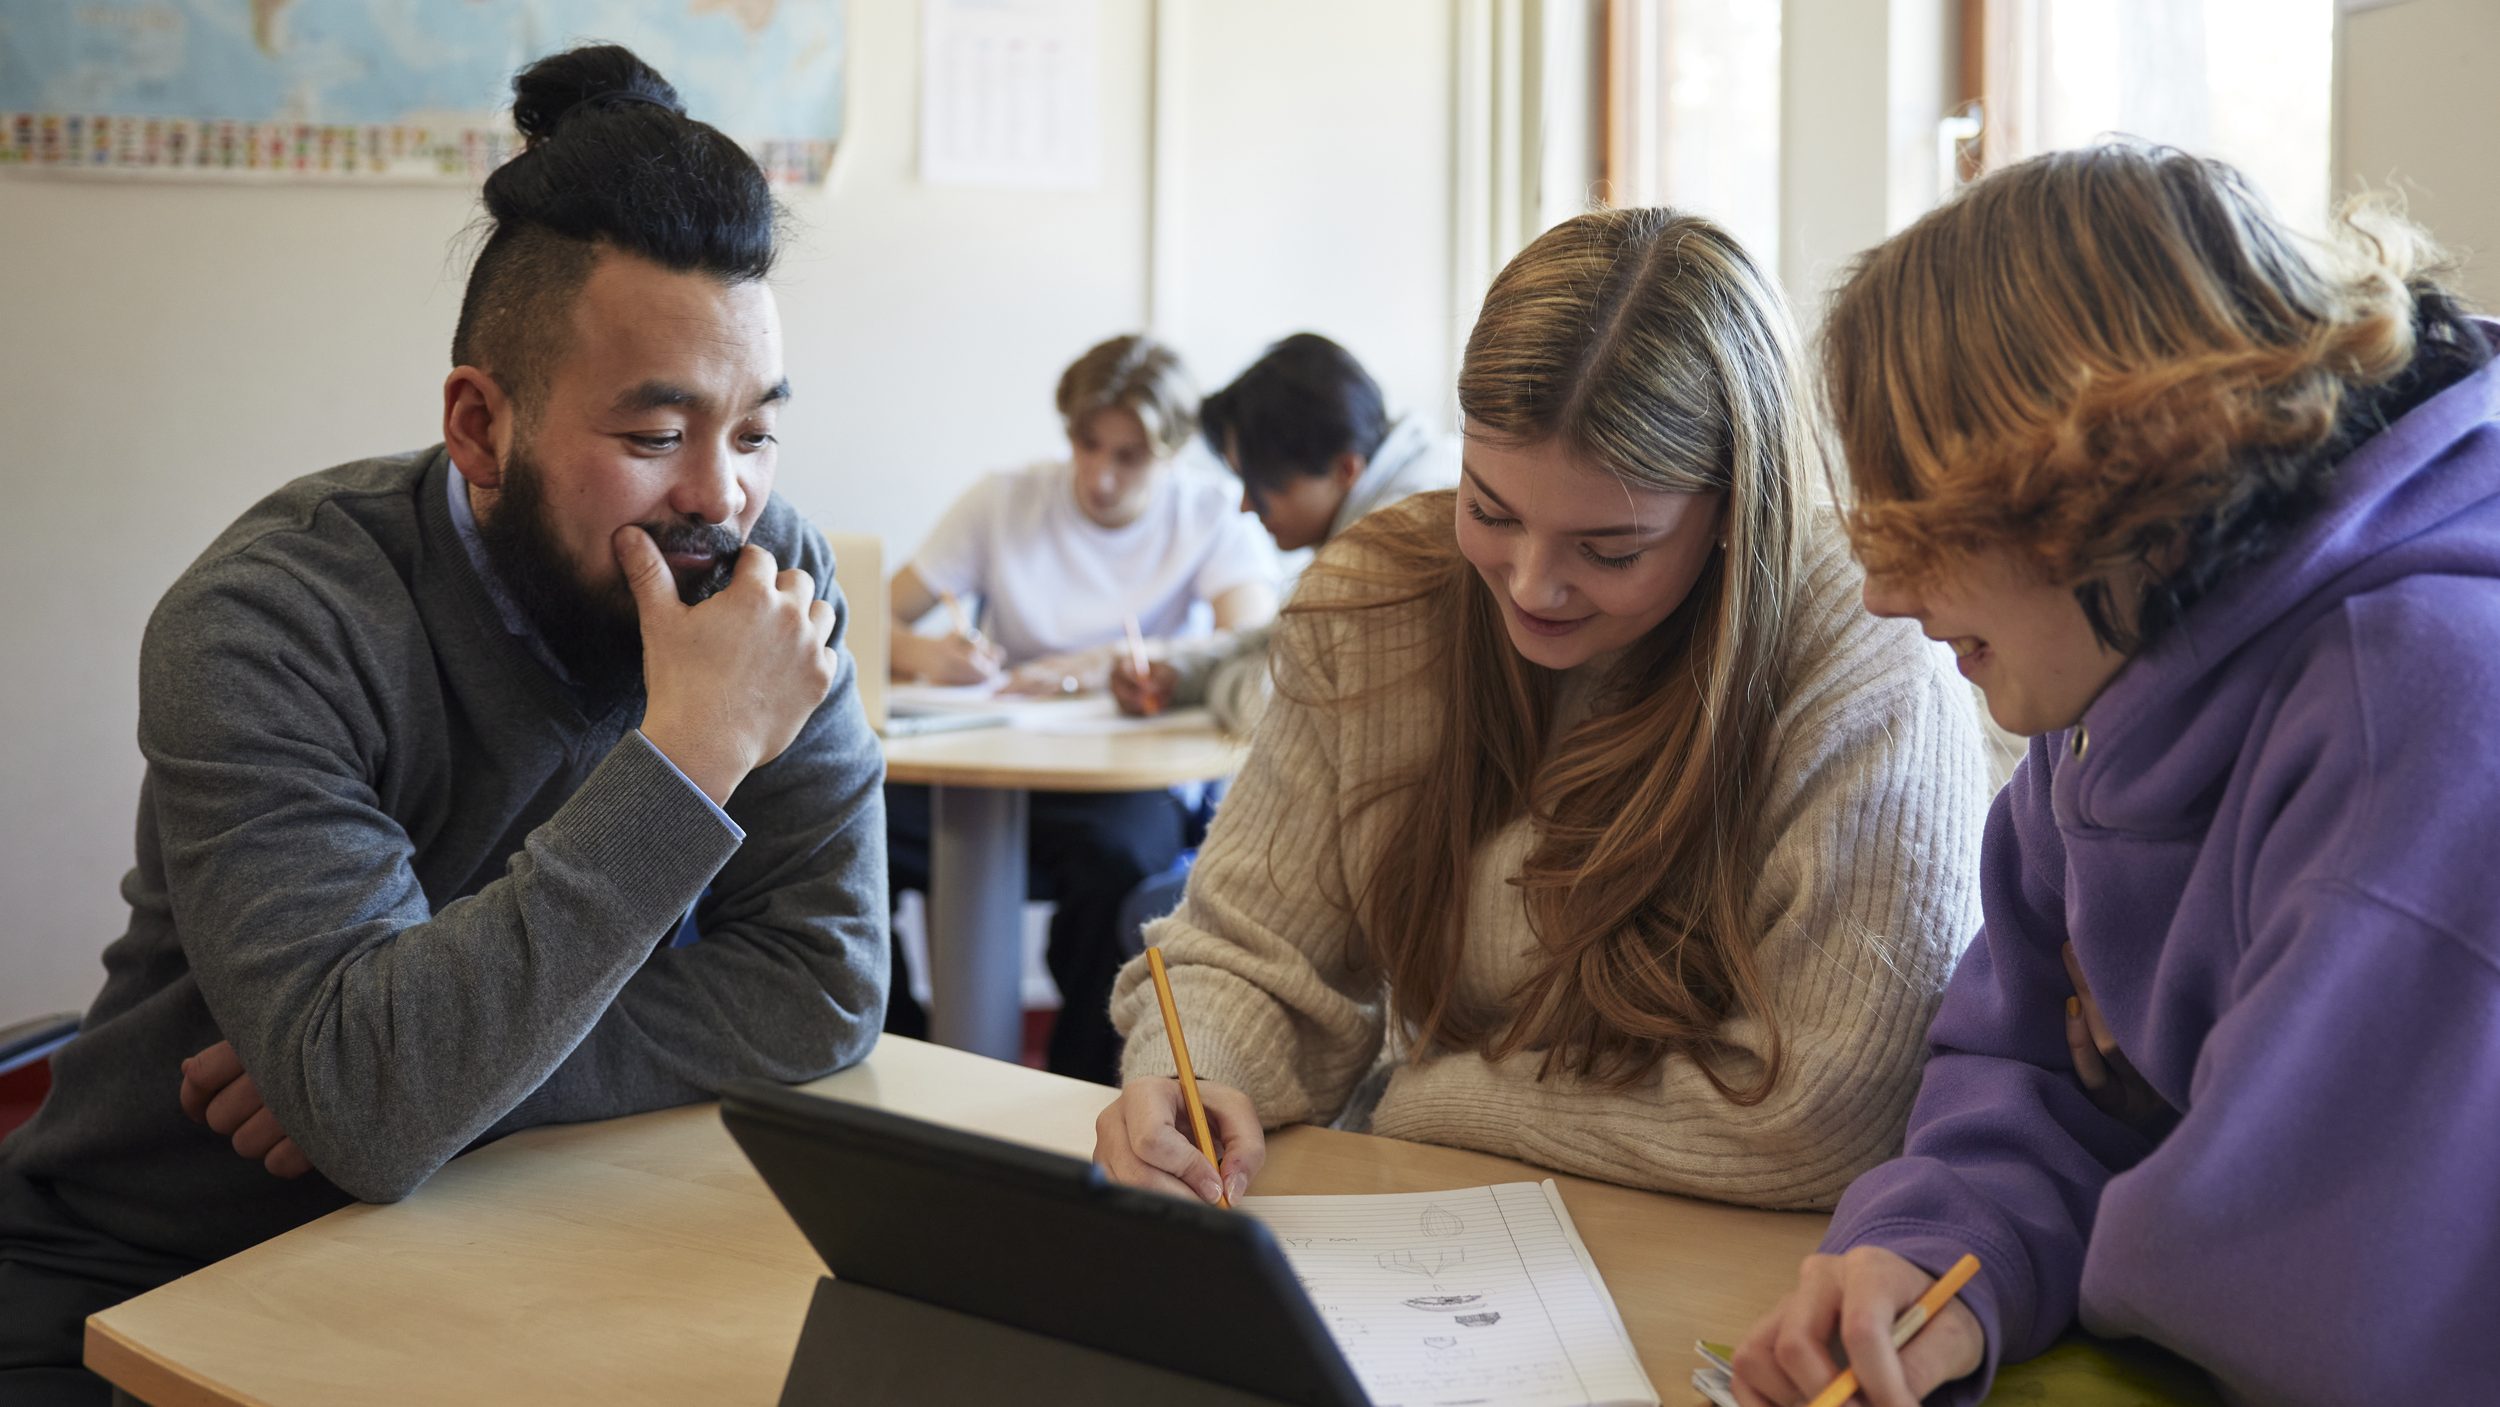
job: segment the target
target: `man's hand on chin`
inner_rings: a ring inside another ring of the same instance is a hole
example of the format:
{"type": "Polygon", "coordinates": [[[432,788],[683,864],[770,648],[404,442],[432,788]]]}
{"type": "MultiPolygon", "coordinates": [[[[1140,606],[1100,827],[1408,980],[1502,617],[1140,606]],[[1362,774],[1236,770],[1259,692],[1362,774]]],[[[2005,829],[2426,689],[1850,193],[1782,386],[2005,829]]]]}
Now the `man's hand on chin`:
{"type": "Polygon", "coordinates": [[[231,1042],[221,1041],[183,1061],[180,1102],[186,1116],[229,1138],[238,1155],[261,1162],[270,1174],[283,1179],[298,1178],[312,1169],[307,1157],[263,1103],[253,1077],[246,1072],[231,1042]]]}
{"type": "Polygon", "coordinates": [[[816,597],[816,582],[802,569],[781,570],[769,552],[751,542],[740,549],[729,584],[698,606],[684,606],[665,558],[642,527],[621,527],[611,542],[636,603],[643,644],[647,702],[641,731],[689,780],[722,806],[748,772],[771,761],[789,746],[831,689],[840,661],[828,644],[837,622],[834,605],[816,597]]]}

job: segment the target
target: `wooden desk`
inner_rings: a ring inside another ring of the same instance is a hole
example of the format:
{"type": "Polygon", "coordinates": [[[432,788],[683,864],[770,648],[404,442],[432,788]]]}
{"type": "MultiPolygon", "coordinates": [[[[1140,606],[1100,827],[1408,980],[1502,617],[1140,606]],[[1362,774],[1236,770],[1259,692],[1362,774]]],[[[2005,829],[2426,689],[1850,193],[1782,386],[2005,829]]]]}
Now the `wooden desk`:
{"type": "Polygon", "coordinates": [[[1204,726],[1128,732],[1055,733],[1008,727],[972,729],[891,739],[885,743],[889,780],[943,787],[1090,792],[1150,790],[1231,775],[1244,756],[1244,743],[1217,731],[1209,719],[1204,726]]]}
{"type": "MultiPolygon", "coordinates": [[[[726,1135],[714,1106],[701,1105],[605,1123],[531,1130],[454,1161],[403,1204],[351,1207],[89,1319],[85,1359],[93,1369],[155,1407],[542,1401],[611,1404],[774,1403],[821,1264],[726,1135]]],[[[1794,1283],[1796,1264],[1821,1235],[1823,1216],[1753,1212],[1558,1177],[1567,1203],[1665,1401],[1685,1402],[1694,1338],[1737,1335],[1794,1283]]],[[[1105,1089],[890,1036],[864,1064],[813,1085],[818,1092],[1086,1157],[1105,1089]]],[[[1300,1127],[1279,1133],[1257,1193],[1422,1191],[1546,1176],[1507,1159],[1300,1127]]]]}
{"type": "Polygon", "coordinates": [[[930,785],[932,820],[928,914],[933,1039],[947,1045],[1013,1061],[1021,1049],[1022,912],[1026,897],[1030,791],[1107,792],[1144,791],[1228,776],[1238,767],[1244,749],[1209,724],[1201,727],[1065,734],[1001,726],[892,739],[885,744],[889,781],[930,785]]]}

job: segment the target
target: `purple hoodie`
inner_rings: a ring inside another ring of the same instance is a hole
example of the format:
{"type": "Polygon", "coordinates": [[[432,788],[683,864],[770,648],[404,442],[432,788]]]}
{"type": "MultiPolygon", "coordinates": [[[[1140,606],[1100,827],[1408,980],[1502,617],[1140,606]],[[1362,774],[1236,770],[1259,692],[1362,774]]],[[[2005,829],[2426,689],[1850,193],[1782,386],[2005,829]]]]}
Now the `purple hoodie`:
{"type": "Polygon", "coordinates": [[[1984,1267],[1965,1296],[1988,1336],[1984,1368],[1932,1400],[1976,1402],[2000,1363],[2037,1355],[2071,1326],[2153,1340],[2209,1368],[2232,1397],[2271,1404],[2500,1401],[2500,419],[2500,361],[2428,399],[2344,461],[2328,500],[2274,557],[2229,579],[2116,676],[2072,731],[2039,739],[1993,808],[1983,844],[1983,931],[1947,986],[1903,1156],[1860,1177],[1841,1202],[1825,1250],[1877,1244],[1937,1273],[1968,1249],[1984,1267]],[[2064,1042],[2062,943],[2071,940],[2118,1046],[2180,1117],[2167,1130],[2137,1131],[2097,1111],[2077,1081],[2064,1042]]]}

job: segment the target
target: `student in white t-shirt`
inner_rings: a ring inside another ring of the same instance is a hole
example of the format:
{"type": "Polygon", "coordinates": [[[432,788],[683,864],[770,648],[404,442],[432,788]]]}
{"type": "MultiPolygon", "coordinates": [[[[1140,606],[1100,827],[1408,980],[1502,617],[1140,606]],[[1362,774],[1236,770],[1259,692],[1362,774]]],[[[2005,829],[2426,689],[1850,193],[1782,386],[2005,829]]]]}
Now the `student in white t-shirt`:
{"type": "MultiPolygon", "coordinates": [[[[1122,336],[1090,349],[1063,373],[1056,396],[1072,452],[1068,459],[989,475],[960,497],[890,584],[893,670],[897,677],[964,684],[999,678],[1011,690],[1051,693],[1100,689],[1125,645],[1125,618],[1133,616],[1148,638],[1166,640],[1263,626],[1274,616],[1276,563],[1264,532],[1240,507],[1239,487],[1217,469],[1174,461],[1197,427],[1198,397],[1175,351],[1144,336],[1122,336]],[[977,616],[978,636],[938,609],[948,595],[977,616]],[[944,634],[917,635],[916,622],[937,613],[944,634]]],[[[1050,1042],[1050,1068],[1060,1073],[1114,1083],[1120,1045],[1106,1015],[1111,982],[1122,960],[1116,921],[1122,901],[1139,882],[1169,867],[1183,849],[1186,812],[1171,793],[1034,793],[1030,798],[1033,892],[1056,902],[1048,960],[1064,1002],[1050,1042]]],[[[925,788],[888,786],[889,860],[893,892],[927,888],[929,815],[925,788]]],[[[911,1000],[899,952],[887,1030],[919,1035],[926,1019],[911,1000]]]]}

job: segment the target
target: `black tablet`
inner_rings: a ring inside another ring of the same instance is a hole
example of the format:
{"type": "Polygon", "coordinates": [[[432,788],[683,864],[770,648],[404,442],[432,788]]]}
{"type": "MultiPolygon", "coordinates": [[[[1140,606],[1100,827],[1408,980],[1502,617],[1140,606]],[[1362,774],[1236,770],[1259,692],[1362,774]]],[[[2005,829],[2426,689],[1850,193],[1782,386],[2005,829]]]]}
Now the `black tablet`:
{"type": "Polygon", "coordinates": [[[1249,1216],[1115,1184],[1093,1163],[760,1082],[740,1082],[724,1093],[723,1118],[732,1135],[838,1279],[1245,1392],[1309,1407],[1364,1407],[1359,1384],[1266,1228],[1249,1216]]]}

